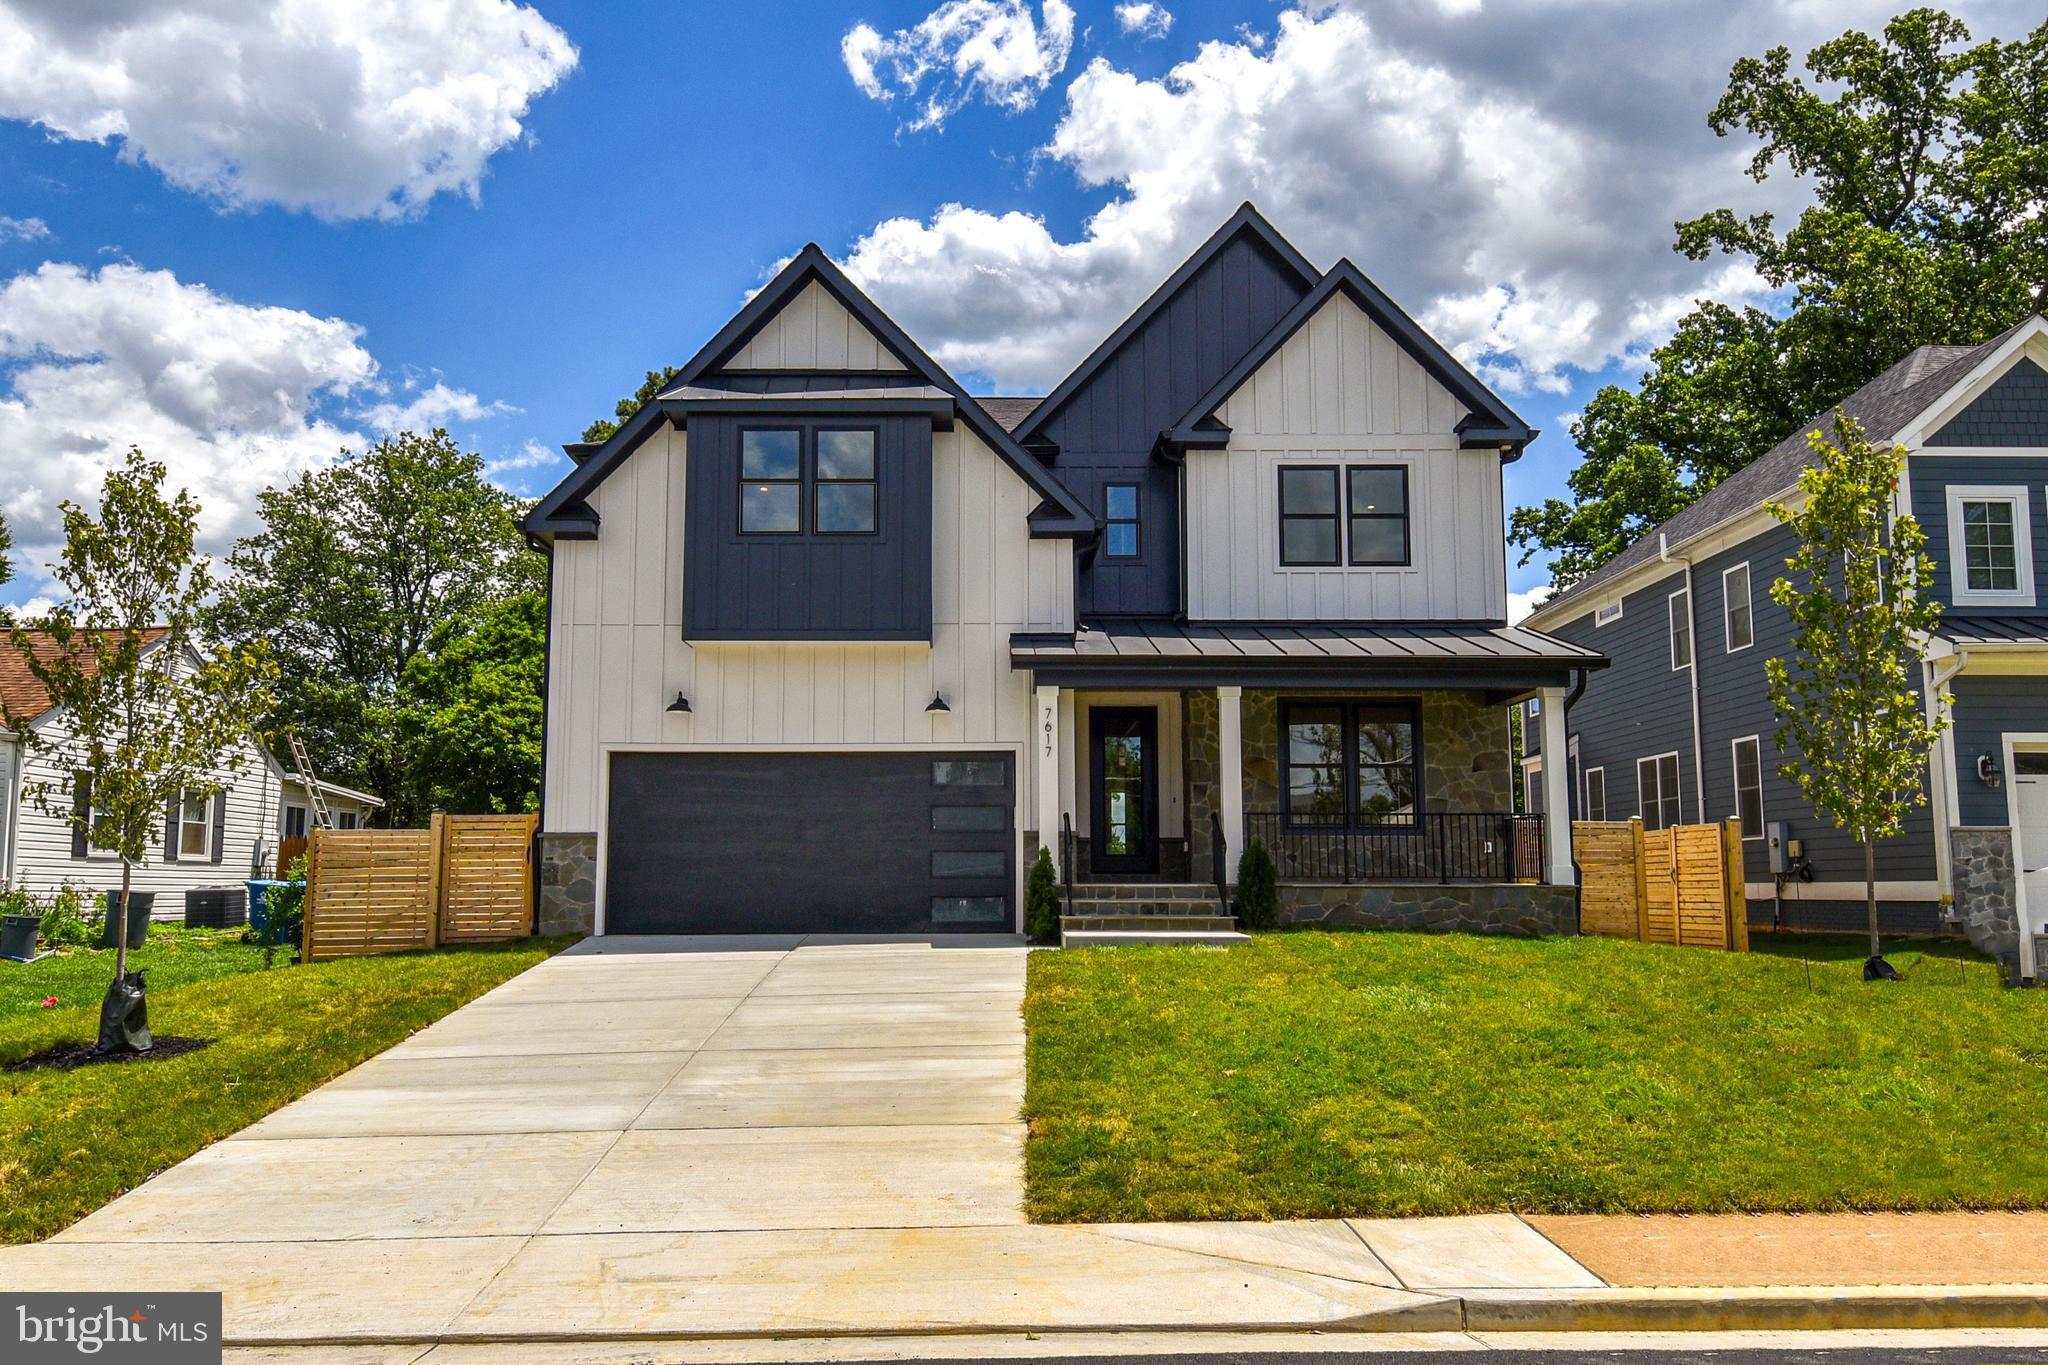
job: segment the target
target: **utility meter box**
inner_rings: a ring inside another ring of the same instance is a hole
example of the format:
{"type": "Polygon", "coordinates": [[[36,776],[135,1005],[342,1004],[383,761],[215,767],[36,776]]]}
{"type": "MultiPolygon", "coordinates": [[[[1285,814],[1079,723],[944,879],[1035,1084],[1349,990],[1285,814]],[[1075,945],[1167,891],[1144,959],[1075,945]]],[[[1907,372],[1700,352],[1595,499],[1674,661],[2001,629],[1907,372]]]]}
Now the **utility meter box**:
{"type": "Polygon", "coordinates": [[[1791,839],[1789,821],[1771,821],[1766,824],[1766,839],[1770,872],[1774,875],[1787,875],[1793,871],[1793,861],[1796,855],[1793,845],[1797,842],[1791,839]]]}

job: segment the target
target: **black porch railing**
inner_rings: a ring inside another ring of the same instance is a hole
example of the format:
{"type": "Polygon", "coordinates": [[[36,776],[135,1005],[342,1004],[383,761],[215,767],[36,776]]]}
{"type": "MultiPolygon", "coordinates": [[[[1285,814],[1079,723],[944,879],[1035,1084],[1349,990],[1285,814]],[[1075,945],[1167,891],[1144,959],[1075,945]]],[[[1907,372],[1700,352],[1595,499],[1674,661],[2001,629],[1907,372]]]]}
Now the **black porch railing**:
{"type": "Polygon", "coordinates": [[[1312,818],[1273,812],[1247,812],[1247,837],[1258,837],[1272,854],[1281,880],[1351,883],[1372,882],[1492,882],[1541,881],[1543,864],[1543,816],[1539,814],[1434,813],[1362,822],[1348,826],[1315,823],[1312,818]]]}

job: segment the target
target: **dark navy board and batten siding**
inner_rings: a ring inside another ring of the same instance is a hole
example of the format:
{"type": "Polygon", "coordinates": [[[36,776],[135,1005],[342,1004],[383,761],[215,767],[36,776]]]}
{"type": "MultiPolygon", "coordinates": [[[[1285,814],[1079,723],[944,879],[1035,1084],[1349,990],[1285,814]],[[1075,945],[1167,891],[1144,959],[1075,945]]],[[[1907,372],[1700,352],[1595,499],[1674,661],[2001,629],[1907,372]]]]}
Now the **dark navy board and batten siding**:
{"type": "MultiPolygon", "coordinates": [[[[1945,603],[1953,603],[1953,556],[1959,548],[1950,546],[1947,491],[1953,484],[2023,488],[2027,499],[2036,600],[2034,606],[1952,606],[1950,610],[1959,614],[2039,616],[2048,614],[2048,486],[2048,456],[1945,456],[1921,452],[1909,457],[1909,480],[1912,512],[1927,536],[1927,552],[1935,566],[1932,593],[1945,603]]],[[[2048,447],[2048,418],[2033,444],[2048,447]]]]}
{"type": "Polygon", "coordinates": [[[2048,447],[2048,372],[2030,359],[2022,358],[1975,400],[1924,442],[1925,447],[2048,447]]]}
{"type": "Polygon", "coordinates": [[[1038,434],[1059,446],[1054,473],[1100,516],[1106,483],[1136,483],[1140,486],[1142,555],[1135,559],[1110,559],[1099,553],[1079,574],[1076,603],[1078,615],[1171,615],[1181,609],[1179,468],[1151,457],[1155,440],[1306,294],[1308,286],[1252,234],[1242,234],[1227,244],[1136,332],[1043,423],[1038,434]]]}
{"type": "Polygon", "coordinates": [[[684,556],[684,638],[692,640],[819,640],[930,641],[933,627],[932,438],[929,416],[833,419],[817,425],[878,427],[878,531],[871,535],[814,535],[809,530],[815,506],[809,481],[804,484],[804,535],[744,535],[739,532],[739,430],[744,426],[801,426],[796,420],[703,414],[690,418],[684,556]]]}

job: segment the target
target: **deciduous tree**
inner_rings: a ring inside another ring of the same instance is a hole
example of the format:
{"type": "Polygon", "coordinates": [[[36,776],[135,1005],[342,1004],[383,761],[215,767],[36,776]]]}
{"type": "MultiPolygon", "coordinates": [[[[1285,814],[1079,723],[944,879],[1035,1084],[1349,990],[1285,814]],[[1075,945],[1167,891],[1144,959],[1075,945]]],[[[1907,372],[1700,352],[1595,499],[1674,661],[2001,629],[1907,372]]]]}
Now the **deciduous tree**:
{"type": "Polygon", "coordinates": [[[435,807],[458,813],[506,813],[537,810],[540,773],[546,601],[540,592],[526,591],[484,606],[437,629],[423,652],[411,661],[402,680],[407,728],[418,781],[435,807]]]}

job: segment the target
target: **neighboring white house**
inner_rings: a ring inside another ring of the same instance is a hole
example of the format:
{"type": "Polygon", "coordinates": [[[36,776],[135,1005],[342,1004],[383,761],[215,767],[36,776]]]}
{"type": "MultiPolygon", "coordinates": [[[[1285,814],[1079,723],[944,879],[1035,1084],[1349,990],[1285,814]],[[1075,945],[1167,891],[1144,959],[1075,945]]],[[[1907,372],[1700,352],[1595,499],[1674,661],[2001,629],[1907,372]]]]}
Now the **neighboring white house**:
{"type": "MultiPolygon", "coordinates": [[[[252,735],[242,742],[240,769],[220,774],[224,789],[214,795],[166,805],[161,839],[133,872],[134,888],[158,894],[151,913],[158,919],[181,919],[186,890],[236,884],[273,873],[280,838],[304,834],[310,818],[304,787],[252,735]]],[[[91,893],[117,888],[122,877],[119,858],[87,846],[66,812],[45,810],[32,794],[37,784],[55,780],[67,802],[81,797],[57,757],[46,751],[25,755],[20,736],[0,729],[0,884],[46,895],[67,884],[91,893]]],[[[0,649],[0,692],[13,712],[33,716],[32,727],[54,739],[63,736],[66,712],[47,706],[47,694],[13,649],[0,649]]],[[[321,781],[322,794],[338,828],[359,825],[384,803],[372,795],[321,781]]]]}

